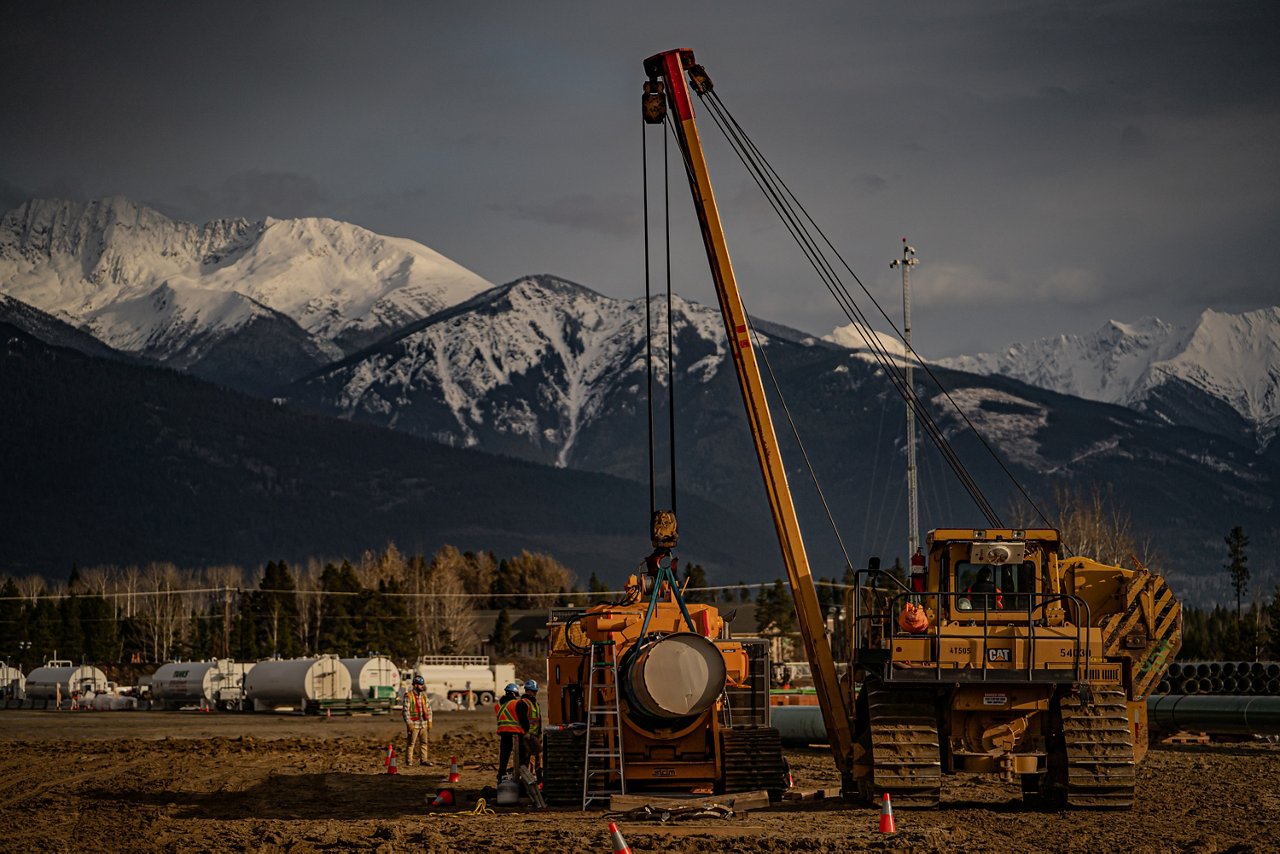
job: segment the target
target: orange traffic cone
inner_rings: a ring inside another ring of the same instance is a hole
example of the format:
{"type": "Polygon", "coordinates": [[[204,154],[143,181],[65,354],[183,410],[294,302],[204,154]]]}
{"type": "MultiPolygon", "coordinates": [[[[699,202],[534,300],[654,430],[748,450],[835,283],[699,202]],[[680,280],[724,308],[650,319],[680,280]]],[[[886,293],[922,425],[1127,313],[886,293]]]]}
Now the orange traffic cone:
{"type": "Polygon", "coordinates": [[[387,774],[393,775],[398,774],[398,765],[397,756],[393,745],[389,745],[389,754],[387,760],[387,774]]]}
{"type": "Polygon", "coordinates": [[[879,832],[884,833],[896,833],[896,826],[893,814],[890,796],[886,791],[883,797],[882,805],[879,824],[879,832]]]}
{"type": "Polygon", "coordinates": [[[436,798],[431,802],[431,806],[436,807],[453,806],[455,803],[455,797],[453,788],[443,788],[436,791],[436,798]]]}
{"type": "Polygon", "coordinates": [[[456,755],[451,757],[451,763],[447,782],[450,784],[457,784],[460,780],[460,775],[456,755]]]}
{"type": "Polygon", "coordinates": [[[331,719],[331,709],[326,707],[325,714],[326,719],[331,719]]]}
{"type": "Polygon", "coordinates": [[[621,833],[618,829],[616,823],[610,821],[609,826],[613,854],[632,854],[632,850],[628,845],[621,833]]]}

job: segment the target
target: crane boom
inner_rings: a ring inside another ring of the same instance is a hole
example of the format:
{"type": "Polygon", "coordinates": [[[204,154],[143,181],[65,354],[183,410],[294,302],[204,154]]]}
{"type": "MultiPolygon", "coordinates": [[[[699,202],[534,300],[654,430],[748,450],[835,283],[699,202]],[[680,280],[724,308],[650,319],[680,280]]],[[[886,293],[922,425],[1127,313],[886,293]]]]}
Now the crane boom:
{"type": "MultiPolygon", "coordinates": [[[[831,648],[780,451],[748,325],[748,320],[738,289],[693,112],[689,75],[698,93],[709,91],[711,83],[689,49],[677,49],[660,53],[644,61],[650,83],[646,87],[647,98],[658,95],[664,87],[666,101],[674,118],[675,134],[688,166],[690,186],[749,424],[799,622],[800,630],[837,766],[847,781],[853,766],[850,712],[839,686],[831,648]]],[[[646,121],[656,122],[646,102],[646,121]]]]}

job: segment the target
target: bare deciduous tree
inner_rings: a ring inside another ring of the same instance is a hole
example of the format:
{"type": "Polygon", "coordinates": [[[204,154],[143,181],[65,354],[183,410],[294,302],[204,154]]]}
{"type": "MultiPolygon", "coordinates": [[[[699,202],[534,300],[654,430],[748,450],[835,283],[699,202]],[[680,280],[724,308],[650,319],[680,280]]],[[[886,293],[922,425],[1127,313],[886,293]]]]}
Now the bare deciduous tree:
{"type": "Polygon", "coordinates": [[[323,571],[323,562],[315,558],[310,558],[305,565],[298,568],[296,573],[298,621],[296,627],[300,647],[304,654],[314,654],[318,648],[318,639],[321,626],[322,601],[320,577],[323,571]]]}
{"type": "Polygon", "coordinates": [[[362,587],[372,590],[378,590],[380,583],[386,584],[403,580],[406,574],[407,562],[404,556],[393,543],[388,543],[382,552],[378,553],[371,550],[364,551],[360,562],[354,569],[362,587]]]}
{"type": "Polygon", "coordinates": [[[215,641],[214,654],[220,657],[230,657],[232,626],[237,608],[239,590],[243,587],[245,575],[243,568],[235,565],[209,567],[205,572],[206,586],[219,590],[211,595],[209,613],[214,616],[214,623],[218,627],[214,634],[215,641]]]}
{"type": "Polygon", "coordinates": [[[1104,489],[1094,484],[1087,493],[1060,485],[1056,487],[1054,496],[1064,545],[1071,554],[1090,558],[1099,562],[1114,565],[1131,565],[1134,557],[1150,568],[1157,558],[1150,538],[1140,539],[1134,534],[1130,512],[1117,501],[1111,488],[1104,489]]]}
{"type": "Polygon", "coordinates": [[[142,640],[154,661],[168,661],[174,656],[178,643],[185,635],[193,604],[190,594],[177,593],[190,583],[172,563],[155,563],[148,566],[143,574],[144,586],[148,595],[138,596],[137,619],[143,635],[142,640]]]}
{"type": "Polygon", "coordinates": [[[433,558],[429,564],[419,559],[412,562],[406,586],[409,592],[422,594],[411,599],[410,612],[414,619],[420,649],[427,654],[446,654],[466,652],[475,648],[479,642],[479,634],[476,623],[474,600],[467,598],[462,576],[467,568],[465,559],[454,546],[444,546],[433,558]]]}

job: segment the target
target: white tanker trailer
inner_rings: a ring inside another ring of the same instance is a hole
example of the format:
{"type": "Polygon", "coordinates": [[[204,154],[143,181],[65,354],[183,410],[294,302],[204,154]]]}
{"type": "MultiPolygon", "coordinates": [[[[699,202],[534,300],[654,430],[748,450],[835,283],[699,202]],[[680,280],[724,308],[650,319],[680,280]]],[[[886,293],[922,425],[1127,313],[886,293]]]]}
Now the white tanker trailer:
{"type": "Polygon", "coordinates": [[[366,658],[345,658],[340,660],[350,674],[352,684],[351,697],[355,699],[374,699],[395,698],[401,681],[400,673],[393,661],[383,656],[374,656],[366,658]]]}
{"type": "Polygon", "coordinates": [[[26,679],[19,668],[11,666],[6,663],[0,663],[0,700],[21,700],[25,695],[25,687],[26,679]]]}
{"type": "Polygon", "coordinates": [[[225,710],[239,710],[244,700],[244,681],[246,673],[254,666],[224,659],[204,662],[173,662],[162,665],[152,677],[151,693],[155,701],[170,710],[189,705],[215,707],[225,710]]]}
{"type": "Polygon", "coordinates": [[[428,693],[444,695],[453,702],[466,705],[469,693],[471,703],[480,707],[491,706],[501,694],[505,685],[515,681],[515,668],[513,664],[493,664],[487,656],[433,655],[419,657],[411,675],[423,675],[428,693]]]}
{"type": "Polygon", "coordinates": [[[106,690],[108,680],[104,672],[94,666],[75,666],[72,662],[52,660],[42,667],[35,668],[27,675],[25,688],[27,699],[46,701],[60,699],[64,701],[70,698],[73,692],[84,694],[101,692],[106,690]]]}
{"type": "Polygon", "coordinates": [[[304,711],[308,701],[349,700],[352,692],[351,673],[337,656],[326,655],[316,658],[266,660],[256,663],[245,677],[245,692],[247,700],[251,701],[255,711],[291,708],[297,711],[304,711]]]}

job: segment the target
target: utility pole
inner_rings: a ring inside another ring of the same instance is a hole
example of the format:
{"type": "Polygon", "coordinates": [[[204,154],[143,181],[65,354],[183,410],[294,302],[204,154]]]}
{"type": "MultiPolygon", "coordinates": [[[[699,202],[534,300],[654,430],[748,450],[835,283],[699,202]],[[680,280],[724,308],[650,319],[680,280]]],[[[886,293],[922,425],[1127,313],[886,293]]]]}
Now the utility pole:
{"type": "Polygon", "coordinates": [[[914,248],[907,244],[907,238],[902,237],[902,258],[892,260],[890,269],[901,267],[904,318],[903,335],[905,345],[905,377],[908,394],[906,410],[906,435],[908,502],[908,557],[913,559],[919,548],[919,522],[917,477],[915,411],[916,396],[913,381],[913,369],[914,357],[911,342],[911,315],[909,289],[909,269],[919,263],[914,248]]]}
{"type": "Polygon", "coordinates": [[[224,585],[223,591],[224,595],[224,612],[223,617],[222,648],[222,656],[225,658],[230,658],[230,634],[231,628],[230,605],[230,588],[224,585]]]}

